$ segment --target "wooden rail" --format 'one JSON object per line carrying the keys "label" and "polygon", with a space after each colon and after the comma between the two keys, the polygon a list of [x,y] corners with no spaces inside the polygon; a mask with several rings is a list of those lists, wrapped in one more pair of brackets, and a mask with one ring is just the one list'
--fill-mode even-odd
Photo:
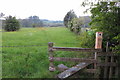
{"label": "wooden rail", "polygon": [[102,63],[98,63],[97,66],[108,67],[113,67],[118,66],[118,63],[112,62],[106,62]]}
{"label": "wooden rail", "polygon": [[101,52],[102,50],[101,49],[97,49],[87,48],[72,48],[60,47],[53,47],[52,50],[55,51],[73,51],[86,52]]}
{"label": "wooden rail", "polygon": [[92,59],[79,58],[71,58],[59,57],[50,57],[50,59],[48,60],[53,61],[68,61],[79,62],[83,62],[96,63],[99,61]]}
{"label": "wooden rail", "polygon": [[107,57],[105,56],[109,57],[113,56],[117,56],[119,55],[111,52],[101,52],[97,54],[98,57],[102,56]]}

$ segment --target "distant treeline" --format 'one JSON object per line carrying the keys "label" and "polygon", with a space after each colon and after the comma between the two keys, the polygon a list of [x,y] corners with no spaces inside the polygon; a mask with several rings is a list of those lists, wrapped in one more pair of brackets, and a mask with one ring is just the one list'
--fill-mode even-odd
{"label": "distant treeline", "polygon": [[20,25],[23,27],[51,27],[64,26],[63,21],[53,21],[45,19],[39,19],[39,17],[37,16],[31,16],[25,19],[19,19]]}
{"label": "distant treeline", "polygon": [[[64,22],[59,20],[58,21],[43,19],[41,19],[37,16],[31,16],[25,19],[18,19],[21,27],[57,27],[64,26]],[[83,18],[84,20],[84,24],[80,27],[89,27],[89,25],[88,25],[91,20],[89,16],[81,16],[78,18]],[[2,28],[5,24],[5,21],[3,18],[2,23]]]}

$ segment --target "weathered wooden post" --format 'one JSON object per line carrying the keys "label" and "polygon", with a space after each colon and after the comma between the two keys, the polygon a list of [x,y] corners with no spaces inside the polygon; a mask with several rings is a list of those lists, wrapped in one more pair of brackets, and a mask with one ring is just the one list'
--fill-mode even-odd
{"label": "weathered wooden post", "polygon": [[[117,65],[115,69],[115,74],[116,78],[120,78],[118,76],[118,72],[119,70],[118,67],[120,66]],[[119,64],[118,61],[118,59],[116,59],[115,62]]]}
{"label": "weathered wooden post", "polygon": [[[95,45],[95,49],[102,49],[102,38],[103,32],[96,32],[96,38]],[[94,59],[97,60],[97,52],[95,52],[95,56]],[[97,64],[95,62],[94,67],[96,70],[97,68]],[[96,74],[95,75],[94,77],[99,77],[98,73]]]}
{"label": "weathered wooden post", "polygon": [[54,43],[50,42],[48,44],[48,51],[50,52],[48,52],[50,64],[49,65],[49,71],[55,71],[55,69],[53,61],[54,54],[53,53],[53,44]]}
{"label": "weathered wooden post", "polygon": [[[108,76],[106,76],[110,74],[108,74],[107,73],[109,68],[106,66],[104,69],[104,78],[108,78]],[[109,45],[108,47],[109,42],[107,40],[106,47],[106,52],[110,51],[109,50]],[[109,58],[108,56],[105,56],[105,63],[107,63]]]}
{"label": "weathered wooden post", "polygon": [[[117,78],[118,78],[118,66],[119,68],[118,63],[118,56],[111,56],[110,58],[110,62],[113,63],[117,64],[114,66],[110,66],[109,74],[108,78],[109,76],[109,79],[114,77]],[[111,53],[114,54],[116,53]],[[114,71],[114,75],[113,73]]]}
{"label": "weathered wooden post", "polygon": [[96,40],[95,45],[95,49],[102,49],[102,38],[103,32],[96,32]]}
{"label": "weathered wooden post", "polygon": [[[110,66],[109,74],[109,78],[112,78],[113,68],[114,67]],[[114,62],[114,56],[109,57],[111,58],[110,61],[111,63]]]}

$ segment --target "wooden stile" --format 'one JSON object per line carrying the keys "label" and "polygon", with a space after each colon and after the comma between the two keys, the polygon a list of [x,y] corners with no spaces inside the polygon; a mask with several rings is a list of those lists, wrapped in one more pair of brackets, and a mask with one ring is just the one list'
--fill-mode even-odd
{"label": "wooden stile", "polygon": [[[78,48],[72,47],[74,48],[70,47],[54,47],[52,42],[48,43],[48,47],[49,59],[50,63],[49,66],[49,70],[51,71],[55,71],[57,69],[62,70],[60,71],[64,71],[62,73],[58,74],[58,78],[63,79],[68,77],[78,72],[79,70],[84,69],[83,71],[90,73],[94,73],[94,78],[99,78],[100,71],[102,68],[100,67],[104,67],[103,73],[102,71],[101,74],[103,75],[102,78],[111,78],[115,75],[118,76],[118,64],[117,59],[114,58],[118,56],[119,55],[112,53],[114,52],[108,52],[108,41],[106,47],[106,52],[101,52],[102,50],[102,34],[104,33],[100,32],[97,32],[96,35],[95,49],[87,48]],[[84,52],[94,52],[95,54],[94,53],[94,58],[77,58],[61,57],[54,57],[54,51],[71,51],[75,52],[73,51]],[[59,67],[57,68],[56,69],[53,62],[55,61],[65,61],[78,62],[82,62],[78,64],[77,65],[70,68],[69,68],[63,64],[57,66]],[[88,65],[89,65],[91,64],[93,65],[94,63],[94,67],[90,69],[86,69]],[[113,67],[115,67],[115,71],[112,70],[114,70]],[[116,74],[113,74],[114,73]]]}

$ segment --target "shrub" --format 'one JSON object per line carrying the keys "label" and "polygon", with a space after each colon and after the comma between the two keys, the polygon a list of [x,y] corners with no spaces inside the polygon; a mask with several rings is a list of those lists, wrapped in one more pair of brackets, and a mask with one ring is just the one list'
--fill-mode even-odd
{"label": "shrub", "polygon": [[80,46],[84,48],[94,48],[95,46],[95,31],[89,31],[85,32],[81,32],[80,35]]}
{"label": "shrub", "polygon": [[113,38],[112,40],[116,42],[118,42],[112,46],[114,47],[109,47],[113,50],[117,50],[117,54],[118,52],[120,55],[120,34],[114,37]]}
{"label": "shrub", "polygon": [[10,17],[7,17],[5,21],[5,25],[4,30],[7,31],[16,31],[20,29],[20,25],[18,19],[17,21],[16,17],[8,16]]}
{"label": "shrub", "polygon": [[69,25],[69,21],[70,23],[72,19],[77,18],[77,15],[73,12],[75,11],[71,10],[68,12],[67,13],[64,18],[64,24],[67,28]]}

